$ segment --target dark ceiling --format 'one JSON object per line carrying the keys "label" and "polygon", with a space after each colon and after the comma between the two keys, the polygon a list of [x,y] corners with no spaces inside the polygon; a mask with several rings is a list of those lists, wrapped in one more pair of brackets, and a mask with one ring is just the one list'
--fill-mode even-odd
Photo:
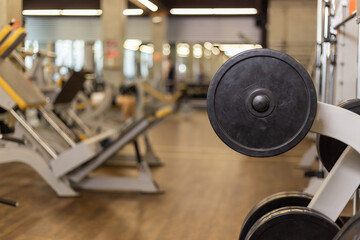
{"label": "dark ceiling", "polygon": [[158,0],[169,9],[174,8],[222,8],[247,7],[251,7],[255,8],[260,7],[260,2],[262,1],[256,0]]}

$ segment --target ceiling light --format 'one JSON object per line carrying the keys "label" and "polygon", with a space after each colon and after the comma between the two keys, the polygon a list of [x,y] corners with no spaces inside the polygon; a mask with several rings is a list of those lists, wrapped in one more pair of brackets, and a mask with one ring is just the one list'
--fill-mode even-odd
{"label": "ceiling light", "polygon": [[220,50],[225,52],[224,53],[228,56],[231,57],[241,52],[252,49],[261,48],[262,48],[262,46],[258,44],[223,44],[219,46]]}
{"label": "ceiling light", "polygon": [[22,13],[25,16],[60,16],[61,10],[59,9],[48,9],[46,10],[23,10]]}
{"label": "ceiling light", "polygon": [[208,59],[211,57],[212,52],[210,50],[206,49],[204,51],[204,56],[207,60]]}
{"label": "ceiling light", "polygon": [[62,9],[64,10],[58,9],[44,9],[42,10],[23,10],[22,13],[25,16],[99,16],[103,13],[101,9]]}
{"label": "ceiling light", "polygon": [[219,55],[220,54],[220,50],[216,47],[213,47],[211,50],[214,55]]}
{"label": "ceiling light", "polygon": [[100,9],[65,9],[61,11],[61,15],[66,16],[100,16],[102,14],[102,10]]}
{"label": "ceiling light", "polygon": [[252,15],[257,14],[257,10],[254,8],[174,8],[170,10],[170,13],[174,15]]}
{"label": "ceiling light", "polygon": [[168,56],[169,56],[171,52],[171,48],[170,44],[166,43],[167,44],[163,44],[163,55]]}
{"label": "ceiling light", "polygon": [[159,9],[158,8],[155,4],[148,0],[138,0],[138,1],[152,11],[155,12]]}
{"label": "ceiling light", "polygon": [[183,43],[181,43],[177,45],[177,55],[180,57],[188,57],[190,53],[190,49],[189,44]]}
{"label": "ceiling light", "polygon": [[137,39],[129,39],[124,42],[124,48],[128,49],[129,50],[137,51],[139,48],[139,47],[142,43],[142,41]]}
{"label": "ceiling light", "polygon": [[[22,13],[25,16],[98,16],[102,15],[102,10],[100,9],[63,9],[65,10],[57,9],[47,9],[45,10],[23,10]],[[124,15],[134,16],[135,15],[142,15],[144,11],[141,9],[125,9],[123,12]]]}
{"label": "ceiling light", "polygon": [[203,53],[202,46],[199,44],[195,44],[193,47],[193,54],[194,58],[201,58]]}
{"label": "ceiling light", "polygon": [[209,50],[212,50],[210,49],[214,46],[209,42],[205,42],[204,45],[205,48]]}
{"label": "ceiling light", "polygon": [[153,54],[154,50],[154,47],[151,45],[143,45],[140,47],[140,51],[144,53],[151,54]]}
{"label": "ceiling light", "polygon": [[123,12],[124,15],[130,16],[141,15],[143,14],[143,10],[141,9],[125,9]]}
{"label": "ceiling light", "polygon": [[161,23],[163,19],[163,18],[159,16],[156,16],[152,18],[152,22],[156,24],[159,23]]}
{"label": "ceiling light", "polygon": [[262,46],[258,44],[254,45],[255,44],[222,44],[219,46],[220,50],[225,51],[231,49],[241,49],[245,50],[257,48],[261,48]]}
{"label": "ceiling light", "polygon": [[185,64],[183,63],[179,65],[178,68],[179,72],[183,74],[184,73],[186,72],[187,68]]}

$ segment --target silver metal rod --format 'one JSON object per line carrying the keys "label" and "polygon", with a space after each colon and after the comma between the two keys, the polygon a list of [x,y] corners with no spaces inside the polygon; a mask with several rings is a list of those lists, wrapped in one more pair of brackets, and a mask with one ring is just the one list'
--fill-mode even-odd
{"label": "silver metal rod", "polygon": [[45,119],[56,132],[72,147],[75,147],[76,145],[76,144],[56,123],[49,115],[43,107],[40,107],[39,109],[42,114],[42,115]]}
{"label": "silver metal rod", "polygon": [[328,27],[329,35],[329,43],[330,41],[329,48],[329,58],[330,62],[329,67],[329,74],[328,72],[329,77],[328,81],[329,81],[328,101],[328,103],[333,104],[334,104],[334,86],[335,80],[336,60],[336,32],[331,26],[332,22],[334,21],[335,11],[335,0],[330,0],[329,23]]}
{"label": "silver metal rod", "polygon": [[321,85],[321,61],[322,47],[321,43],[319,44],[317,44],[316,66],[315,77],[315,81],[317,93],[318,98],[320,99],[321,95],[320,92],[322,88]]}
{"label": "silver metal rod", "polygon": [[78,138],[77,137],[74,132],[70,129],[68,127],[64,122],[60,119],[59,118],[53,111],[48,111],[47,109],[43,108],[46,112],[52,119],[61,129],[63,131],[74,141]]}
{"label": "silver metal rod", "polygon": [[322,6],[323,0],[318,0],[317,3],[317,44],[321,44],[322,40],[322,14],[323,16],[322,11]]}
{"label": "silver metal rod", "polygon": [[[320,86],[321,91],[320,96],[322,102],[326,102],[327,78],[327,51],[328,43],[324,42],[327,37],[329,33],[328,25],[329,25],[328,19],[329,11],[329,7],[325,5],[328,1],[318,0],[317,19],[317,43],[320,48],[319,59],[320,63],[319,66],[319,70],[317,71],[317,75]],[[320,172],[324,171],[323,163],[319,160],[318,171]],[[323,12],[323,6],[325,6],[324,15]]]}
{"label": "silver metal rod", "polygon": [[80,119],[72,109],[69,109],[68,112],[69,117],[73,119],[76,124],[83,130],[86,135],[89,135],[91,132],[90,128]]}
{"label": "silver metal rod", "polygon": [[330,9],[329,2],[327,1],[325,1],[324,18],[324,23],[323,28],[324,26],[323,32],[324,40],[327,41],[328,41],[330,36],[329,29],[329,23]]}
{"label": "silver metal rod", "polygon": [[333,100],[334,90],[334,72],[335,66],[332,64],[330,64],[329,71],[329,85],[328,102],[330,104],[334,104],[334,98]]}
{"label": "silver metal rod", "polygon": [[328,91],[328,61],[328,57],[330,54],[330,22],[329,24],[330,16],[330,4],[328,0],[324,1],[324,12],[323,19],[324,17],[323,32],[322,55],[322,62],[321,66],[322,70],[321,74],[322,79],[321,82],[322,86],[321,95],[321,101],[325,103],[328,103],[328,99],[327,95]]}
{"label": "silver metal rod", "polygon": [[329,44],[328,42],[324,42],[322,45],[322,51],[321,72],[321,101],[325,103],[327,103],[327,99],[326,95],[327,89],[327,56]]}
{"label": "silver metal rod", "polygon": [[358,63],[357,70],[357,79],[356,94],[357,98],[360,98],[360,79],[359,81],[360,73],[360,24],[358,24],[358,54],[357,59]]}
{"label": "silver metal rod", "polygon": [[38,135],[32,127],[18,114],[15,110],[11,109],[10,112],[20,124],[24,127],[26,131],[28,131],[31,136],[39,143],[41,147],[43,147],[46,152],[54,159],[55,159],[58,157],[56,152],[42,139],[40,135]]}
{"label": "silver metal rod", "polygon": [[353,215],[356,215],[359,211],[359,189],[358,189],[354,192],[353,199]]}
{"label": "silver metal rod", "polygon": [[336,30],[352,19],[356,16],[356,11],[354,12],[346,18],[336,25],[335,24],[334,29],[336,29]]}
{"label": "silver metal rod", "polygon": [[317,38],[316,57],[316,63],[315,82],[317,90],[318,97],[320,100],[321,93],[320,95],[321,88],[322,90],[321,83],[321,65],[322,45],[322,1],[324,0],[318,0],[317,11],[317,32],[316,36]]}
{"label": "silver metal rod", "polygon": [[14,58],[21,66],[23,68],[27,71],[28,69],[25,64],[25,62],[23,58],[21,57],[19,53],[18,53],[14,50],[12,53],[12,55]]}

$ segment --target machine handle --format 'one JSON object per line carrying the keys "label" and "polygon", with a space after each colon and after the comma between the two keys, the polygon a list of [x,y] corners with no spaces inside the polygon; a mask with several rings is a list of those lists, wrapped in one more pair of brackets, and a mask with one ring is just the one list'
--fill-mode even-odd
{"label": "machine handle", "polygon": [[10,200],[8,200],[0,198],[0,203],[11,206],[16,207],[18,207],[18,202]]}
{"label": "machine handle", "polygon": [[24,145],[25,145],[25,140],[17,138],[7,136],[0,134],[0,140],[9,141]]}

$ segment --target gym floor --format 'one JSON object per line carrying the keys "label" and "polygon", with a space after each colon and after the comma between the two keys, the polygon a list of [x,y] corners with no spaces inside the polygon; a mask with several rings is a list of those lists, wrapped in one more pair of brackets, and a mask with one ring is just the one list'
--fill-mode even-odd
{"label": "gym floor", "polygon": [[[310,146],[310,141],[306,140],[288,153],[273,158],[261,159],[254,159],[235,153],[221,142],[211,128],[205,110],[192,110],[191,113],[179,113],[171,116],[154,128],[149,133],[155,151],[166,165],[153,170],[153,176],[165,193],[158,195],[149,195],[137,193],[99,192],[81,191],[81,198],[60,199],[30,167],[15,163],[0,165],[0,197],[16,200],[21,204],[18,208],[13,208],[0,204],[0,239],[87,239],[108,240],[112,239],[135,240],[214,239],[237,239],[243,221],[246,215],[256,203],[269,195],[280,191],[301,190],[307,186],[308,180],[303,177],[303,171],[295,168],[305,150]],[[114,174],[133,174],[136,170],[107,166],[99,170],[99,175],[103,172]]]}

